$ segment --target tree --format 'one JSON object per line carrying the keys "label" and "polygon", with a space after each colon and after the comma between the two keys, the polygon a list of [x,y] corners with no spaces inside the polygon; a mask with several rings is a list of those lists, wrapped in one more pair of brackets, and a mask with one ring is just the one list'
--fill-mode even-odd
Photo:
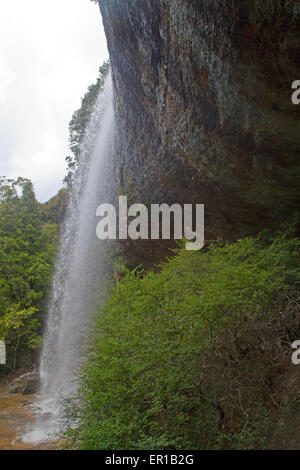
{"label": "tree", "polygon": [[69,125],[69,146],[73,156],[66,156],[67,168],[67,174],[64,181],[69,188],[72,184],[73,178],[80,161],[81,146],[89,123],[92,115],[93,110],[99,94],[104,88],[105,79],[109,72],[110,63],[108,61],[103,63],[99,70],[99,75],[95,84],[90,85],[87,92],[82,100],[81,107],[75,111]]}
{"label": "tree", "polygon": [[14,369],[17,365],[25,365],[31,361],[33,351],[39,344],[39,331],[44,315],[47,293],[50,283],[54,258],[57,244],[57,225],[53,224],[43,225],[40,208],[35,196],[32,184],[30,180],[22,178],[15,180],[2,177],[0,181],[0,337],[8,342],[8,361],[10,368]]}
{"label": "tree", "polygon": [[23,348],[27,349],[27,357],[33,351],[40,346],[41,339],[38,333],[40,322],[36,316],[37,310],[36,308],[32,307],[25,309],[21,309],[20,303],[10,306],[2,317],[0,323],[0,336],[5,342],[8,348],[8,355],[11,368],[15,370],[17,366],[17,361],[19,349]]}
{"label": "tree", "polygon": [[48,201],[40,205],[40,211],[42,219],[43,225],[48,223],[53,224],[60,224],[63,220],[65,213],[67,205],[68,199],[68,189],[63,187],[58,193],[58,194],[53,197]]}

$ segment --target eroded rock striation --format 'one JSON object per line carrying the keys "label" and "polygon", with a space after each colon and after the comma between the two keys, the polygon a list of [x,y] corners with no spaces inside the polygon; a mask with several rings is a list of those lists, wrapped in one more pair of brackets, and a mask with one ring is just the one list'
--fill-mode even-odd
{"label": "eroded rock striation", "polygon": [[291,104],[292,82],[300,78],[300,0],[99,0],[112,64],[116,98],[116,110],[118,126],[118,165],[121,190],[130,196],[130,200],[146,203],[204,203],[206,208],[206,238],[222,236],[229,239],[259,231],[263,227],[277,225],[298,208],[300,196],[300,106]]}

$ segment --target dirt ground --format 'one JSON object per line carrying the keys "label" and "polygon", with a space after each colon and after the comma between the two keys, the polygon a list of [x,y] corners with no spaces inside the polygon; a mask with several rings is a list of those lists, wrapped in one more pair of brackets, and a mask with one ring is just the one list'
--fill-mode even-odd
{"label": "dirt ground", "polygon": [[33,445],[33,444],[24,443],[21,438],[22,434],[26,431],[27,426],[34,420],[34,416],[31,405],[35,403],[36,395],[28,395],[24,396],[20,394],[10,394],[9,389],[10,385],[9,382],[0,382],[0,450],[54,450],[58,448],[53,443]]}

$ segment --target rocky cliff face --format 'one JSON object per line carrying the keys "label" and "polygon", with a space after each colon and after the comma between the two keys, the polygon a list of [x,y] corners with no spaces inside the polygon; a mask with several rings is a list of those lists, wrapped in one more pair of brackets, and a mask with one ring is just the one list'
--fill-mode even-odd
{"label": "rocky cliff face", "polygon": [[300,192],[300,108],[291,103],[291,83],[300,77],[300,0],[99,0],[112,64],[116,96],[116,107],[118,122],[118,159],[121,188],[132,200],[147,203],[204,203],[206,208],[206,238],[220,236],[231,238],[255,232],[266,226],[276,225],[298,208]]}

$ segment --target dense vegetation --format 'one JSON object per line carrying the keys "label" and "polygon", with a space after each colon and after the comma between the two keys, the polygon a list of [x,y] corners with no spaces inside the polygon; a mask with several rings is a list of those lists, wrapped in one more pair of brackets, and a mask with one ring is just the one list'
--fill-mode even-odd
{"label": "dense vegetation", "polygon": [[8,363],[7,368],[1,367],[2,371],[11,371],[18,367],[25,366],[32,362],[34,352],[40,344],[40,334],[45,312],[45,305],[57,243],[58,226],[54,223],[50,223],[44,215],[44,222],[39,205],[36,200],[32,184],[29,180],[22,178],[15,180],[2,178],[0,182],[0,339],[5,340],[8,350]]}
{"label": "dense vegetation", "polygon": [[41,204],[36,201],[32,184],[29,179],[19,178],[15,180],[2,177],[0,181],[0,339],[5,340],[8,351],[8,362],[7,367],[1,365],[1,373],[8,373],[17,368],[30,366],[33,362],[41,344],[41,334],[46,312],[46,303],[51,284],[51,276],[57,248],[59,227],[63,221],[66,209],[68,197],[68,189],[72,184],[73,178],[80,159],[80,147],[98,95],[99,91],[103,89],[104,81],[109,69],[109,63],[105,62],[99,69],[99,75],[95,84],[91,85],[82,100],[81,107],[75,111],[69,125],[69,142],[72,155],[66,158],[68,168],[65,180],[67,187],[60,190],[58,194],[45,203]]}
{"label": "dense vegetation", "polygon": [[46,202],[39,205],[42,221],[44,224],[47,223],[57,224],[58,225],[62,223],[65,215],[68,197],[68,188],[62,188],[56,195]]}
{"label": "dense vegetation", "polygon": [[[157,272],[129,271],[113,290],[109,299],[98,315],[95,341],[82,376],[82,404],[78,411],[81,425],[72,434],[71,444],[85,449],[162,449],[265,448],[274,444],[284,430],[285,416],[299,405],[297,387],[285,387],[287,383],[298,383],[290,379],[296,374],[299,382],[299,369],[291,364],[290,342],[300,336],[299,303],[300,272],[299,263],[300,240],[283,235],[273,238],[262,235],[257,238],[247,238],[232,244],[213,243],[202,252],[190,252],[180,249]],[[282,439],[277,446],[284,445]]]}
{"label": "dense vegetation", "polygon": [[69,146],[73,156],[66,156],[67,168],[67,174],[64,181],[69,187],[72,185],[73,178],[80,161],[81,144],[85,135],[88,124],[90,121],[92,114],[99,92],[103,90],[105,79],[109,71],[109,62],[104,62],[99,69],[99,75],[95,84],[90,85],[87,92],[82,99],[81,106],[78,110],[75,111],[69,124]]}
{"label": "dense vegetation", "polygon": [[[300,337],[299,294],[300,290],[299,241],[291,231],[275,235],[264,233],[255,238],[246,238],[231,244],[219,242],[210,243],[201,252],[190,252],[178,247],[173,257],[152,271],[146,272],[140,267],[128,271],[121,256],[109,261],[115,278],[115,285],[97,317],[94,338],[89,357],[82,372],[79,406],[72,405],[70,410],[78,426],[68,432],[70,447],[89,449],[231,449],[284,447],[289,433],[297,432],[299,422],[292,423],[293,412],[300,407],[298,386],[300,369],[291,364],[291,342]],[[65,213],[68,192],[80,161],[80,147],[99,92],[109,69],[109,63],[101,67],[97,82],[89,87],[80,107],[74,114],[69,126],[72,157],[67,157],[68,171],[65,181],[68,187],[42,205],[36,201],[31,182],[26,179],[10,180],[2,178],[0,182],[0,339],[4,339],[8,348],[8,365],[0,370],[5,373],[31,365],[39,348],[54,260],[57,249],[59,228]]]}

